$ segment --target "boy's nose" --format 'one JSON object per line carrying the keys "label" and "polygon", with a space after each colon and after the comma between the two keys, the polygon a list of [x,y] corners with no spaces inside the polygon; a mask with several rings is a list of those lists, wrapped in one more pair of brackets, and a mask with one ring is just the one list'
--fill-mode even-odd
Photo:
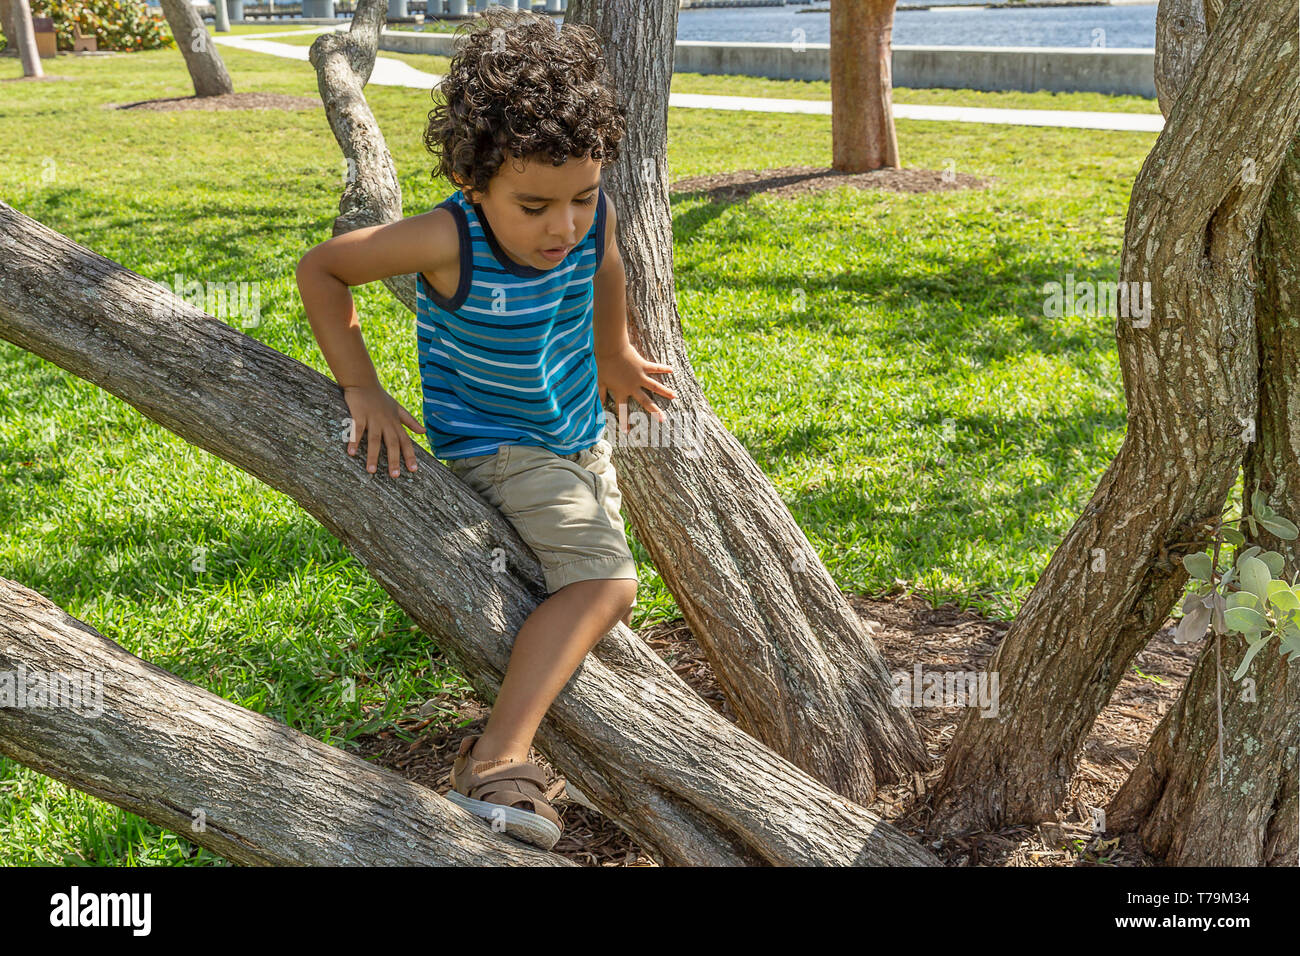
{"label": "boy's nose", "polygon": [[561,214],[552,224],[551,234],[557,241],[557,245],[570,245],[575,241],[573,237],[575,229],[575,218],[571,212]]}

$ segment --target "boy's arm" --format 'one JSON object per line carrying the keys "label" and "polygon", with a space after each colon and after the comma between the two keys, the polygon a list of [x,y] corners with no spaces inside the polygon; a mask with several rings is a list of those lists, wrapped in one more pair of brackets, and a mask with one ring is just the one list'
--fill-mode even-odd
{"label": "boy's arm", "polygon": [[606,196],[605,249],[600,267],[593,278],[594,316],[593,344],[598,374],[598,391],[603,405],[607,392],[612,397],[623,419],[622,407],[633,397],[647,412],[664,421],[664,414],[645,393],[647,389],[669,398],[676,398],[676,393],[646,374],[672,372],[672,367],[646,361],[630,343],[627,332],[626,309],[626,274],[615,237],[617,218],[611,201]]}
{"label": "boy's arm", "polygon": [[374,367],[366,350],[350,288],[396,275],[435,270],[447,264],[458,254],[458,236],[452,215],[445,210],[437,210],[382,225],[358,229],[332,238],[308,250],[296,267],[297,283],[309,323],[337,382],[343,387],[380,385]]}
{"label": "boy's arm", "polygon": [[458,254],[459,239],[453,216],[445,210],[436,210],[387,224],[359,229],[332,238],[308,250],[296,267],[296,279],[309,323],[337,382],[342,386],[354,425],[347,447],[348,455],[355,455],[360,440],[368,431],[367,471],[376,472],[380,445],[386,447],[389,476],[398,477],[399,448],[411,472],[416,470],[414,445],[404,428],[423,434],[425,427],[383,390],[365,346],[350,287],[396,275],[435,270],[450,263]]}
{"label": "boy's arm", "polygon": [[626,274],[615,237],[617,219],[612,203],[606,194],[605,249],[600,267],[593,277],[594,313],[594,349],[598,365],[603,359],[620,353],[630,346],[627,333],[626,312]]}

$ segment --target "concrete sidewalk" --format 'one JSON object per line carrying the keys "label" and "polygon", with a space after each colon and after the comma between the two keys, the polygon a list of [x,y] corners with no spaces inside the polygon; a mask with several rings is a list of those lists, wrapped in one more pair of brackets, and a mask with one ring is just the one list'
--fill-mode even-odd
{"label": "concrete sidewalk", "polygon": [[[1123,131],[1159,132],[1163,127],[1163,117],[1158,114],[983,108],[894,104],[894,118],[926,121],[983,123]],[[831,115],[831,105],[829,101],[670,93],[669,107]],[[268,37],[320,33],[332,28],[318,27],[309,29],[238,35],[217,35],[214,40],[221,45],[304,61],[308,60],[308,47],[274,42]],[[430,90],[441,80],[440,75],[422,71],[390,57],[377,56],[369,83],[384,86],[397,86]]]}

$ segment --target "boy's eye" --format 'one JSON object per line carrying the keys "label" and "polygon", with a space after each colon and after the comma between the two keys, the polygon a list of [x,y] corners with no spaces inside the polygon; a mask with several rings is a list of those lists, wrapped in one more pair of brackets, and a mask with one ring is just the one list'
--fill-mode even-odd
{"label": "boy's eye", "polygon": [[[530,207],[521,205],[521,208],[526,214],[534,216],[542,214],[545,210],[545,207]],[[583,205],[592,205],[596,200],[597,196],[594,195],[586,199],[580,200],[576,200],[577,203]]]}

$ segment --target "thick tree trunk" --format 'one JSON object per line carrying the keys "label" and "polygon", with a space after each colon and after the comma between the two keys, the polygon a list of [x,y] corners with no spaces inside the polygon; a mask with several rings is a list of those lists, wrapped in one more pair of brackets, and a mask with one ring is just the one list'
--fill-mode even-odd
{"label": "thick tree trunk", "polygon": [[742,728],[849,799],[870,802],[880,781],[893,781],[930,766],[910,710],[891,704],[893,681],[885,661],[767,477],[716,416],[693,373],[675,304],[671,215],[668,196],[667,106],[676,31],[676,4],[661,0],[650,10],[639,0],[572,0],[565,22],[590,25],[600,37],[628,120],[623,157],[604,173],[604,186],[619,213],[618,247],[626,267],[629,338],[642,355],[675,368],[670,383],[678,399],[655,398],[672,426],[694,426],[695,450],[670,442],[633,444],[614,441],[620,487],[638,540],[647,548],[712,666]]}
{"label": "thick tree trunk", "polygon": [[[1149,748],[1106,812],[1110,832],[1138,831],[1145,851],[1170,865],[1296,865],[1300,860],[1300,668],[1284,660],[1275,643],[1256,657],[1241,684],[1223,678],[1223,781],[1219,779],[1220,730],[1218,726],[1216,656],[1210,640],[1177,702],[1154,733]],[[1300,299],[1300,155],[1296,141],[1282,164],[1263,218],[1256,255],[1256,311],[1260,388],[1257,439],[1245,456],[1243,514],[1251,512],[1251,495],[1256,486],[1266,493],[1271,508],[1289,517],[1300,517],[1300,395],[1300,322],[1295,311]],[[1281,577],[1291,580],[1300,569],[1296,545],[1263,531],[1251,540],[1286,557]],[[1221,641],[1227,672],[1233,674],[1245,651],[1245,640],[1233,635]],[[1172,33],[1158,37],[1158,44],[1203,46],[1204,36]],[[1167,92],[1169,112],[1186,78],[1156,75]],[[1165,52],[1157,45],[1157,62],[1186,63],[1190,56]]]}
{"label": "thick tree trunk", "polygon": [[[31,590],[0,577],[0,754],[154,822],[239,864],[260,865],[568,865],[566,860],[508,838],[428,789],[259,714],[244,709],[138,658]],[[63,696],[52,695],[61,682]]]}
{"label": "thick tree trunk", "polygon": [[989,665],[1001,680],[1000,717],[992,722],[970,712],[959,725],[934,797],[933,832],[1047,820],[1064,796],[1083,740],[1134,656],[1164,622],[1187,577],[1176,557],[1202,549],[1238,472],[1258,405],[1257,356],[1251,259],[1265,201],[1300,119],[1293,0],[1237,1],[1226,8],[1135,184],[1127,218],[1120,285],[1150,283],[1147,315],[1121,316],[1116,328],[1128,405],[1128,427],[1124,442],[1083,514],[1061,543]]}
{"label": "thick tree trunk", "polygon": [[232,82],[216,47],[190,0],[160,0],[163,12],[179,49],[183,56],[194,86],[196,96],[203,97],[233,93]]}
{"label": "thick tree trunk", "polygon": [[14,43],[18,51],[23,67],[25,77],[38,78],[45,76],[37,50],[30,8],[28,0],[9,0],[12,4],[12,17],[15,34],[6,34]]}
{"label": "thick tree trunk", "polygon": [[[0,336],[117,395],[183,439],[240,467],[297,501],[351,551],[487,700],[495,699],[518,627],[546,593],[536,558],[502,516],[417,445],[418,471],[396,479],[364,472],[364,452],[349,457],[340,436],[350,416],[337,384],[175,297],[167,288],[139,277],[0,203]],[[934,864],[933,855],[864,809],[839,797],[723,719],[621,623],[588,656],[552,706],[539,730],[538,746],[576,787],[662,862],[689,864]]]}
{"label": "thick tree trunk", "polygon": [[830,73],[832,105],[833,168],[847,172],[864,172],[887,167],[899,167],[898,144],[892,112],[892,34],[895,0],[832,0],[830,11]]}

